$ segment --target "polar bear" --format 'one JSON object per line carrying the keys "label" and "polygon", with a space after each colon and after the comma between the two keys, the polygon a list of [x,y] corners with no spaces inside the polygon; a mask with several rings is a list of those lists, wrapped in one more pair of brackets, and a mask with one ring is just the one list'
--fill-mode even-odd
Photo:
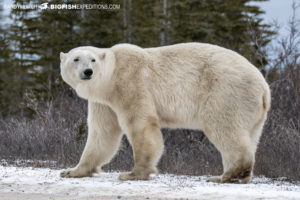
{"label": "polar bear", "polygon": [[199,129],[203,131],[208,138],[221,153],[224,172],[221,176],[210,177],[208,181],[223,183],[247,183],[251,181],[256,149],[270,105],[270,92],[269,87],[259,70],[247,61],[244,57],[232,51],[215,45],[200,43],[184,43],[154,48],[141,48],[135,45],[127,44],[118,44],[110,48],[99,48],[87,46],[75,48],[68,52],[60,54],[61,63],[60,67],[63,80],[73,88],[81,98],[88,100],[88,138],[81,158],[77,166],[61,172],[61,177],[81,177],[90,176],[103,165],[109,162],[118,149],[123,131],[133,148],[134,160],[134,167],[131,172],[123,173],[119,176],[119,180],[148,180],[151,173],[157,173],[156,166],[163,152],[164,146],[160,127],[176,128]]}

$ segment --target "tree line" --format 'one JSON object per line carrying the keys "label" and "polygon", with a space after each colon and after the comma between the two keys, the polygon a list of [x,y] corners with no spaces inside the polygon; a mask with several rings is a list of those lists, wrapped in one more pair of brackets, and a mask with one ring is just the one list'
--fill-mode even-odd
{"label": "tree line", "polygon": [[[109,0],[103,1],[91,0],[87,1],[77,0],[49,0],[48,4],[58,4],[63,3],[70,4],[81,3],[98,4],[120,4],[120,9],[90,10],[11,9],[9,16],[4,16],[4,8],[0,10],[1,21],[0,32],[0,108],[2,116],[14,115],[25,116],[31,116],[33,112],[25,104],[33,99],[40,101],[46,101],[53,98],[59,93],[66,90],[66,86],[62,81],[59,74],[59,52],[66,52],[75,47],[89,45],[104,48],[110,47],[118,43],[130,43],[145,47],[160,46],[184,42],[205,42],[219,45],[238,52],[247,58],[263,71],[268,62],[267,53],[261,48],[268,44],[273,33],[270,29],[268,24],[263,23],[263,11],[252,3],[262,0],[192,0],[188,1],[182,0],[141,0],[137,1],[129,0]],[[45,2],[38,0],[13,0],[14,4],[40,4]],[[259,44],[253,37],[253,31],[261,36]],[[257,57],[258,50],[262,56]]]}

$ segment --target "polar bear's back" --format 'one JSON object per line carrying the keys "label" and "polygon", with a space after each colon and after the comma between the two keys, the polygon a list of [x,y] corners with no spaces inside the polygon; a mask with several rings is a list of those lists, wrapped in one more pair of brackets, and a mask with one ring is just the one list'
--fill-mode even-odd
{"label": "polar bear's back", "polygon": [[210,77],[213,79],[230,79],[231,83],[235,81],[234,78],[237,78],[239,83],[241,77],[247,79],[254,79],[262,84],[266,84],[266,83],[262,75],[256,67],[252,65],[249,61],[239,54],[231,50],[214,45],[203,43],[184,43],[180,44],[154,48],[149,48],[145,49],[153,62],[153,70],[156,70],[155,76],[158,72],[162,74],[166,77],[172,76],[170,80],[176,77],[183,78],[186,82],[188,78],[199,82],[199,79],[205,80],[209,77],[203,77],[203,74],[210,72],[215,77]]}
{"label": "polar bear's back", "polygon": [[[254,113],[261,104],[263,94],[269,90],[268,86],[259,70],[239,54],[230,50],[214,45],[199,43],[185,43],[181,44],[173,45],[162,47],[145,49],[153,61],[153,65],[149,71],[149,77],[148,87],[158,108],[158,113],[170,122],[187,121],[191,122],[195,116],[201,116],[206,114],[206,112],[228,112],[229,116],[237,110],[244,112]],[[214,111],[209,111],[210,104],[214,104]],[[251,115],[246,114],[250,121]],[[193,128],[193,124],[190,124],[189,128]],[[180,120],[177,116],[183,116]]]}
{"label": "polar bear's back", "polygon": [[[218,117],[223,117],[229,120],[227,123],[241,121],[240,126],[247,129],[257,121],[257,117],[262,115],[263,95],[267,98],[269,103],[270,96],[269,87],[259,70],[243,57],[235,52],[215,45],[200,43],[183,43],[169,46],[150,48],[142,48],[134,45],[126,44],[118,44],[111,48],[115,55],[116,59],[116,69],[117,73],[116,78],[119,82],[122,78],[123,85],[130,84],[142,86],[150,95],[163,126],[201,129],[208,120],[214,121],[218,121]],[[265,111],[270,107],[268,103]]]}
{"label": "polar bear's back", "polygon": [[181,64],[180,68],[181,67],[185,67],[187,65],[182,65],[184,63],[186,64],[190,63],[202,65],[202,64],[207,65],[214,66],[219,64],[228,67],[234,68],[238,66],[240,67],[237,69],[247,68],[253,71],[253,68],[256,72],[257,70],[249,61],[239,54],[229,49],[224,48],[219,46],[205,43],[199,43],[193,42],[195,43],[184,43],[166,46],[153,48],[146,48],[145,51],[154,57],[155,60],[154,63],[160,65],[161,63],[166,64],[173,64],[177,63]]}

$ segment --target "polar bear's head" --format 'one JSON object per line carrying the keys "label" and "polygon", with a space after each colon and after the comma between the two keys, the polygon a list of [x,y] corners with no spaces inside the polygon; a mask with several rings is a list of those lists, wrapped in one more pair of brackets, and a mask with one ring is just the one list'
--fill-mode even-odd
{"label": "polar bear's head", "polygon": [[114,55],[112,51],[108,49],[100,49],[92,47],[80,47],[73,49],[67,53],[60,53],[60,57],[61,63],[60,62],[61,74],[63,80],[73,88],[74,88],[79,96],[83,98],[88,99],[92,98],[93,94],[100,92],[105,89],[108,84],[113,72],[114,68]]}

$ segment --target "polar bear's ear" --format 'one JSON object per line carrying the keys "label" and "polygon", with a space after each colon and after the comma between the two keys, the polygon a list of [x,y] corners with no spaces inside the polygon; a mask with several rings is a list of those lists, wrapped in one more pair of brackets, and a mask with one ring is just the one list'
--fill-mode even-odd
{"label": "polar bear's ear", "polygon": [[62,52],[60,52],[60,60],[62,61],[66,58],[66,54]]}
{"label": "polar bear's ear", "polygon": [[101,53],[99,56],[100,60],[103,60],[105,58],[106,54],[105,52]]}

